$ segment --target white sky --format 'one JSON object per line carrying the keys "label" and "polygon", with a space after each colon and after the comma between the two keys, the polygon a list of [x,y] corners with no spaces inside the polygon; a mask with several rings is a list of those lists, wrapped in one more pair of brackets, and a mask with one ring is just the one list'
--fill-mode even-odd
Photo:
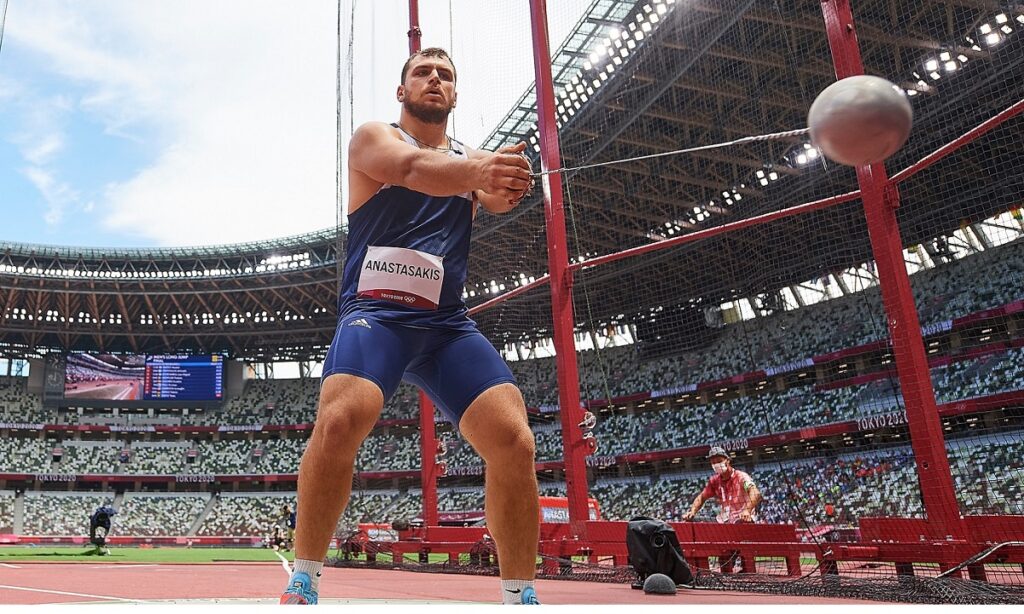
{"label": "white sky", "polygon": [[[0,206],[7,206],[3,193],[20,195],[9,204],[26,214],[24,230],[15,219],[0,229],[0,240],[38,240],[34,228],[46,225],[45,242],[132,245],[187,245],[238,242],[300,233],[335,225],[335,105],[336,3],[320,1],[202,0],[10,0],[0,67],[0,111],[22,113],[16,127],[0,136],[20,157],[16,179],[0,177]],[[533,79],[528,0],[420,0],[423,44],[449,47],[459,72],[460,103],[455,116],[455,136],[477,147]],[[399,112],[394,93],[407,51],[407,2],[403,0],[357,0],[356,13],[354,117],[356,124],[372,119],[393,121]],[[551,45],[559,46],[590,0],[551,0]],[[39,65],[27,75],[9,62],[25,58]],[[353,0],[344,0],[342,8],[346,40]],[[96,228],[82,240],[82,229]]]}

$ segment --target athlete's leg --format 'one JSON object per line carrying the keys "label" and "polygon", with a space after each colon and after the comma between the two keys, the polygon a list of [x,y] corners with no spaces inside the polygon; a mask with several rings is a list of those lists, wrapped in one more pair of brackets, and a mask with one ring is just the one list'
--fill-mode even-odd
{"label": "athlete's leg", "polygon": [[316,422],[302,459],[299,470],[295,541],[296,559],[319,562],[325,557],[338,520],[347,505],[350,494],[354,462],[360,446],[375,424],[387,399],[395,392],[416,342],[399,327],[386,325],[367,316],[354,315],[341,321],[324,364],[324,373]]}
{"label": "athlete's leg", "polygon": [[488,528],[496,543],[502,580],[532,580],[535,576],[539,531],[539,510],[538,489],[535,472],[535,442],[528,424],[524,401],[508,366],[487,339],[477,331],[440,334],[423,354],[413,360],[405,376],[407,380],[423,388],[485,461],[485,509]]}
{"label": "athlete's leg", "polygon": [[482,393],[467,409],[459,424],[460,431],[485,461],[485,511],[488,529],[494,538],[498,553],[501,579],[531,580],[535,577],[539,532],[539,509],[538,488],[535,471],[535,441],[527,421],[526,409],[521,393],[514,384],[504,383],[493,387]]}
{"label": "athlete's leg", "polygon": [[298,504],[295,534],[295,558],[319,562],[325,558],[338,521],[348,502],[351,490],[354,462],[360,445],[372,429],[384,405],[384,396],[378,385],[366,379],[348,374],[334,374],[323,381],[316,423],[300,464],[298,482]]}

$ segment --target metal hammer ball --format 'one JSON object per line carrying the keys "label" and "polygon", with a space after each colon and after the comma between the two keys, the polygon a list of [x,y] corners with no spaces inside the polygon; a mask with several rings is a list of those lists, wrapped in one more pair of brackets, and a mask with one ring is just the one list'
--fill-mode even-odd
{"label": "metal hammer ball", "polygon": [[808,122],[812,143],[830,159],[844,165],[857,166],[882,162],[901,148],[909,136],[912,125],[913,111],[908,98],[899,87],[880,77],[861,75],[846,78],[831,85],[821,92],[810,107]]}

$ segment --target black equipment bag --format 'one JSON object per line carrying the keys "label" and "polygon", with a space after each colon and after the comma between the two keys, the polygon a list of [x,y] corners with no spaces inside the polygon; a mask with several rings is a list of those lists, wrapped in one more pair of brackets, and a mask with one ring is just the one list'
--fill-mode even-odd
{"label": "black equipment bag", "polygon": [[645,517],[636,517],[628,522],[626,540],[628,559],[638,576],[632,587],[641,590],[644,582],[649,575],[660,573],[672,578],[676,584],[693,585],[693,575],[682,553],[680,544],[673,528],[668,524],[662,521]]}

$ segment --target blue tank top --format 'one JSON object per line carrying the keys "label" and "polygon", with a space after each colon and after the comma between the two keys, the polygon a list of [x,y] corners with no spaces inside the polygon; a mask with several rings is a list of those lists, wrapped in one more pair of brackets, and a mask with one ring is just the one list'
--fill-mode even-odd
{"label": "blue tank top", "polygon": [[[463,297],[475,204],[471,193],[440,197],[432,196],[400,186],[383,185],[374,196],[349,216],[346,257],[339,300],[339,319],[355,314],[368,314],[381,320],[422,327],[473,328]],[[449,156],[463,158],[468,157],[462,144],[453,140]],[[418,146],[416,140],[396,126],[409,145]]]}

